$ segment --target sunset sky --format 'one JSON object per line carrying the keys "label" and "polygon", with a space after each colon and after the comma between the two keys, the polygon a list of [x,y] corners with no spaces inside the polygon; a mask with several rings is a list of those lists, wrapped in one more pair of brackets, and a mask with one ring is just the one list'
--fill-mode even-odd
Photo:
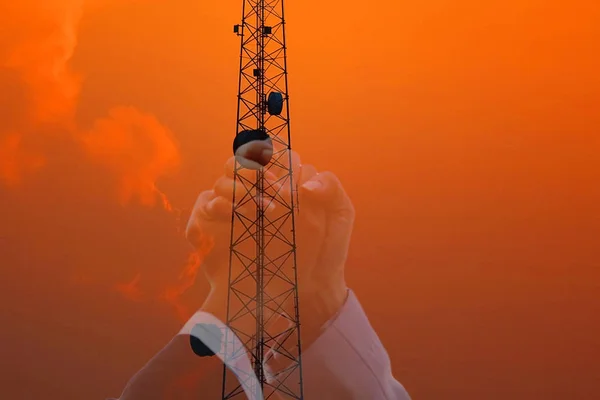
{"label": "sunset sky", "polygon": [[[293,145],[305,162],[338,175],[355,204],[357,217],[347,270],[349,285],[355,290],[392,359],[395,374],[416,400],[454,399],[469,400],[595,400],[600,376],[600,55],[600,3],[596,0],[521,0],[343,1],[289,0],[286,4]],[[241,0],[0,0],[0,249],[1,397],[13,400],[83,400],[117,396],[130,376],[179,330],[182,312],[200,305],[208,287],[201,277],[186,291],[190,249],[178,231],[198,192],[211,187],[230,154],[235,122],[239,40],[231,31],[241,16]]]}

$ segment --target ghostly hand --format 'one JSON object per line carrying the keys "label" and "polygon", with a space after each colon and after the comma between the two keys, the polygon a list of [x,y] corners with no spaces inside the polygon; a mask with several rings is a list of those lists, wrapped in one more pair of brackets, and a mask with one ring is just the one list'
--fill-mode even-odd
{"label": "ghostly hand", "polygon": [[[293,182],[298,183],[300,211],[296,219],[297,264],[299,281],[303,347],[309,345],[312,339],[319,336],[321,327],[339,310],[345,299],[347,291],[344,279],[344,268],[354,221],[354,207],[336,176],[329,172],[318,173],[314,167],[300,164],[300,157],[293,152],[292,161],[294,174]],[[212,291],[201,310],[215,317],[207,320],[203,315],[202,323],[210,323],[225,329],[228,283],[229,250],[233,191],[233,169],[236,161],[233,157],[226,163],[224,176],[218,179],[213,188],[201,193],[196,202],[186,230],[188,240],[203,252],[210,242],[214,246],[202,266],[212,286]],[[150,361],[147,367],[131,379],[120,400],[165,398],[167,390],[179,390],[176,386],[164,388],[166,382],[178,382],[178,378],[185,376],[207,361],[190,351],[189,335],[193,334],[196,321],[192,318],[181,330],[188,335],[179,335],[162,351]],[[285,367],[285,362],[274,358],[267,361],[272,371]],[[218,341],[200,337],[218,355]],[[266,179],[277,182],[278,178],[274,173],[265,172]],[[248,170],[240,172],[249,178],[257,172]],[[282,196],[289,195],[289,188],[281,187]],[[287,313],[293,312],[293,304],[288,304]],[[206,368],[219,368],[208,361]],[[250,369],[241,364],[236,369]]]}
{"label": "ghostly hand", "polygon": [[[350,200],[336,176],[330,172],[317,173],[315,167],[300,164],[300,157],[292,151],[293,185],[285,185],[278,190],[282,197],[289,196],[290,186],[295,187],[297,182],[300,211],[296,216],[296,235],[299,288],[302,297],[303,323],[317,326],[327,321],[343,304],[347,292],[344,277],[344,269],[354,221],[354,209]],[[203,241],[210,237],[214,238],[214,247],[205,260],[203,268],[214,292],[223,293],[227,292],[228,280],[229,251],[232,214],[233,182],[235,160],[232,156],[225,165],[225,174],[219,178],[212,189],[201,193],[196,202],[186,230],[188,240],[196,247],[203,247]],[[265,179],[274,183],[280,178],[274,173],[265,170]],[[245,195],[246,189],[237,184],[236,191],[236,198]],[[241,169],[240,173],[250,179],[255,175],[255,171]],[[226,296],[214,296],[221,301]]]}

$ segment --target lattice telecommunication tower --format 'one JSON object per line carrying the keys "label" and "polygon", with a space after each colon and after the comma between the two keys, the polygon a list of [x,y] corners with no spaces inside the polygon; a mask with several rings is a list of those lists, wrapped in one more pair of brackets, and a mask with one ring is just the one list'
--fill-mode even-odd
{"label": "lattice telecommunication tower", "polygon": [[[295,214],[297,210],[295,184],[293,180],[288,95],[288,78],[284,10],[284,0],[243,0],[242,22],[234,26],[234,31],[241,39],[238,103],[236,135],[243,131],[256,130],[266,132],[272,140],[275,149],[271,163],[248,178],[248,174],[237,161],[234,176],[234,192],[231,229],[227,325],[245,345],[245,349],[226,356],[223,378],[222,399],[245,398],[243,383],[244,370],[236,378],[231,376],[227,365],[235,365],[233,358],[248,354],[257,380],[246,384],[253,385],[254,393],[262,393],[263,399],[303,399],[301,349],[296,262]],[[276,372],[266,370],[264,366],[274,355],[281,366]],[[264,176],[266,170],[279,177],[275,184],[267,182]],[[272,213],[265,212],[271,203],[275,207]],[[231,342],[225,338],[225,348]]]}

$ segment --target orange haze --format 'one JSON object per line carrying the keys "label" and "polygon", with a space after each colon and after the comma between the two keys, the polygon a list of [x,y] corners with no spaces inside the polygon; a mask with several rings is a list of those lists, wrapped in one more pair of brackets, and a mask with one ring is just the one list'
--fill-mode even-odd
{"label": "orange haze", "polygon": [[[356,205],[357,219],[348,268],[348,282],[355,289],[392,358],[395,373],[416,399],[546,399],[593,400],[597,396],[600,350],[600,111],[599,2],[590,0],[508,0],[501,2],[459,0],[354,2],[305,0],[287,2],[293,141],[304,161],[338,174]],[[117,395],[128,378],[177,331],[181,320],[201,303],[208,287],[197,270],[202,254],[192,255],[179,230],[196,195],[220,175],[231,148],[236,106],[238,38],[231,31],[241,12],[241,1],[135,0],[0,0],[0,219],[0,265],[3,287],[0,297],[2,398],[64,400],[97,399]]]}

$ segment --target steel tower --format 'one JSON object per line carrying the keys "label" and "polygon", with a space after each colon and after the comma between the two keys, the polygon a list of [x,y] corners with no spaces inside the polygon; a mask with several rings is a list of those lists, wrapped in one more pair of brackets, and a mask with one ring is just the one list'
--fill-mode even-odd
{"label": "steel tower", "polygon": [[[227,317],[227,325],[245,346],[232,352],[227,346],[232,346],[232,341],[225,336],[225,363],[223,375],[222,399],[245,398],[243,384],[252,385],[252,392],[265,399],[303,399],[301,348],[296,261],[295,214],[298,208],[294,201],[296,184],[293,180],[289,116],[287,59],[283,0],[243,0],[242,22],[234,26],[234,31],[241,39],[238,103],[236,134],[249,130],[262,130],[270,135],[275,149],[272,160],[264,169],[248,175],[236,160],[234,176],[234,193],[232,210]],[[249,356],[257,381],[240,371],[237,378],[232,377],[227,365],[234,365],[236,357]],[[280,366],[276,371],[268,371],[264,366],[274,356]],[[275,185],[265,179],[265,170],[279,177]],[[273,213],[266,211],[270,204],[275,206]],[[248,376],[248,381],[244,383],[244,376]]]}

